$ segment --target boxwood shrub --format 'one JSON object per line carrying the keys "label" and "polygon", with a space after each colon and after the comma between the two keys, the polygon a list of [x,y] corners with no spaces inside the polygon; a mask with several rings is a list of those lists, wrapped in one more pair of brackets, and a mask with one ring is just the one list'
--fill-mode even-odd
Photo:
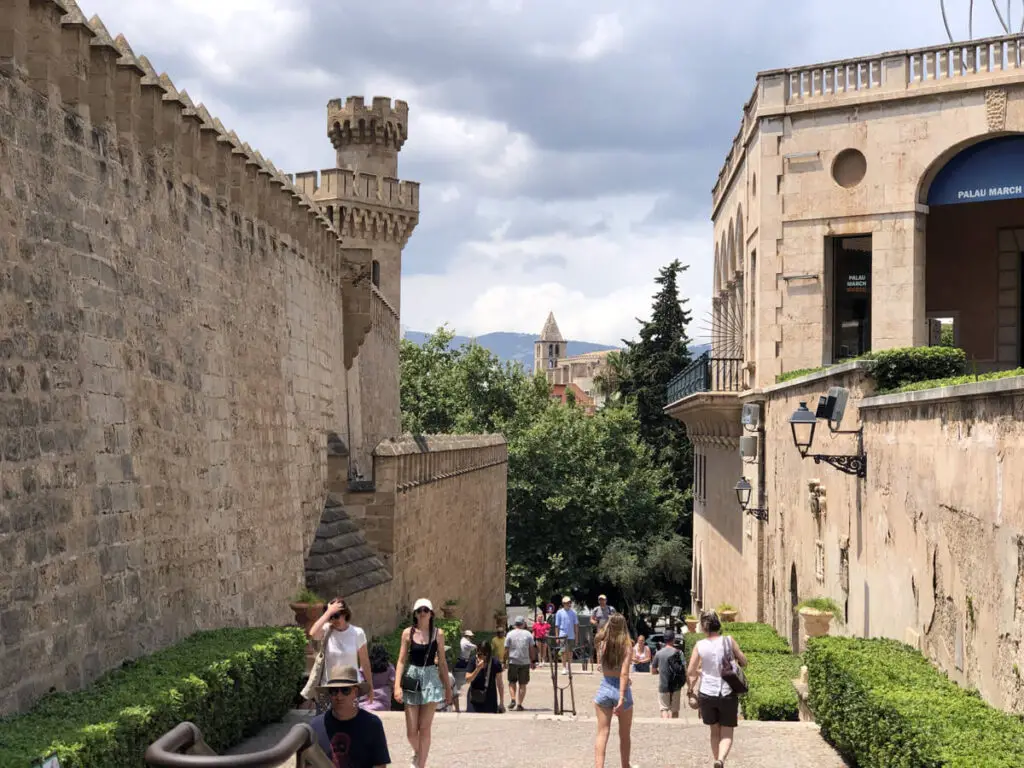
{"label": "boxwood shrub", "polygon": [[208,744],[219,753],[267,724],[279,720],[294,703],[304,677],[306,637],[300,628],[226,629],[197,633],[177,645],[121,666],[81,691],[53,693],[45,697],[28,713],[0,720],[0,766],[24,768],[41,763],[45,758],[56,755],[62,768],[137,768],[144,765],[143,752],[152,742],[182,721],[191,721],[201,729]]}
{"label": "boxwood shrub", "polygon": [[892,349],[871,353],[865,357],[872,361],[871,374],[875,381],[879,392],[887,392],[912,383],[961,376],[966,372],[967,360],[964,350],[956,348],[935,346],[937,347],[916,347]]}
{"label": "boxwood shrub", "polygon": [[[792,654],[788,642],[769,625],[750,622],[723,623],[722,633],[733,636],[748,659],[747,676],[751,691],[740,696],[740,706],[744,717],[751,720],[786,721],[798,721],[798,698],[792,683],[799,675],[801,663],[800,658]],[[701,633],[691,633],[684,635],[683,645],[687,659],[698,641],[706,636]]]}
{"label": "boxwood shrub", "polygon": [[1017,718],[988,706],[977,694],[958,687],[916,650],[894,640],[825,637],[810,639],[804,658],[809,670],[810,706],[825,738],[855,764],[864,768],[924,768],[982,766],[989,768],[1009,768],[1022,765],[1024,753],[1024,724]]}

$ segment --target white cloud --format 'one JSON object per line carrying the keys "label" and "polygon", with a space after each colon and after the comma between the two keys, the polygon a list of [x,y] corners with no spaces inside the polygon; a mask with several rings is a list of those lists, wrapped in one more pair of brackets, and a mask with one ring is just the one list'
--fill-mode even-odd
{"label": "white cloud", "polygon": [[613,13],[599,16],[593,20],[588,34],[584,40],[575,48],[573,58],[584,61],[593,60],[613,51],[621,50],[624,41],[625,31],[618,15]]}

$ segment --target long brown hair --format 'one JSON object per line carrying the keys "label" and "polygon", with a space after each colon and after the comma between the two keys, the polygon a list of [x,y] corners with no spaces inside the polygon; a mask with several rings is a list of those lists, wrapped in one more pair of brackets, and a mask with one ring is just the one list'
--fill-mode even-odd
{"label": "long brown hair", "polygon": [[626,658],[631,658],[632,645],[625,618],[622,614],[615,613],[611,616],[605,626],[599,632],[596,639],[597,644],[604,646],[602,653],[602,667],[606,670],[616,670],[620,668]]}

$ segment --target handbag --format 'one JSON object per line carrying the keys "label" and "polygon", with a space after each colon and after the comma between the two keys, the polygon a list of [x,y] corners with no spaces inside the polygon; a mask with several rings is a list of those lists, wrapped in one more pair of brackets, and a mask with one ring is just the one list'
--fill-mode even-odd
{"label": "handbag", "polygon": [[306,700],[311,700],[316,696],[317,690],[321,683],[323,675],[325,663],[325,652],[328,638],[332,630],[328,623],[318,652],[316,656],[305,685],[301,692],[301,696]]}
{"label": "handbag", "polygon": [[481,706],[486,703],[487,691],[489,687],[491,672],[493,665],[493,658],[488,660],[488,665],[485,674],[485,684],[482,689],[473,687],[470,688],[470,702],[475,706]]}
{"label": "handbag", "polygon": [[735,694],[742,694],[748,692],[749,688],[743,669],[736,661],[733,655],[731,638],[727,636],[724,639],[724,647],[723,668],[721,674],[722,680],[727,683]]}
{"label": "handbag", "polygon": [[[422,691],[422,678],[410,675],[408,671],[411,666],[416,666],[407,664],[402,676],[401,685],[403,692],[408,692],[418,694]],[[426,656],[427,661],[431,658],[431,651],[436,641],[436,635],[428,645]],[[410,646],[412,641],[412,631],[410,634]]]}

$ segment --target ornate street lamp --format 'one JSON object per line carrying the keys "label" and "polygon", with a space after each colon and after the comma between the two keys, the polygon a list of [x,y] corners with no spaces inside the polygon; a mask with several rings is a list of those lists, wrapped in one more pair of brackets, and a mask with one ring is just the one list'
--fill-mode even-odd
{"label": "ornate street lamp", "polygon": [[798,409],[794,412],[789,421],[792,431],[794,442],[802,458],[806,458],[813,442],[817,419],[815,415],[807,409],[806,402],[800,402]]}
{"label": "ornate street lamp", "polygon": [[741,478],[734,488],[740,507],[745,513],[765,522],[768,520],[768,510],[765,508],[749,508],[752,491],[752,486],[745,476]]}
{"label": "ornate street lamp", "polygon": [[[824,418],[828,420],[830,431],[834,434],[849,434],[856,435],[858,444],[857,453],[850,455],[810,454],[816,464],[826,463],[845,473],[862,478],[866,478],[866,455],[863,450],[863,427],[856,430],[837,430],[832,421],[831,405],[826,402]],[[805,402],[800,402],[799,407],[789,419],[793,435],[794,443],[802,458],[807,458],[813,442],[817,418],[807,407]]]}

